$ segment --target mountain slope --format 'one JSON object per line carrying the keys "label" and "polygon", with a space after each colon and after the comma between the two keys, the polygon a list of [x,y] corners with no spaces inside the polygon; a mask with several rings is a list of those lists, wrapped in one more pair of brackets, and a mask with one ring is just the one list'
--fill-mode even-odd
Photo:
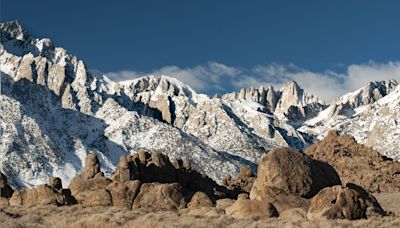
{"label": "mountain slope", "polygon": [[35,185],[46,182],[49,176],[60,176],[66,186],[76,173],[80,172],[87,153],[92,152],[97,154],[107,175],[113,170],[120,156],[139,151],[161,152],[172,158],[182,158],[190,161],[193,168],[219,182],[226,175],[235,175],[241,165],[249,165],[254,169],[261,156],[273,148],[287,146],[303,150],[311,143],[325,135],[332,128],[353,135],[357,141],[371,146],[389,157],[400,159],[396,139],[400,139],[398,121],[400,89],[395,81],[372,82],[359,90],[342,96],[329,105],[303,89],[294,81],[289,82],[277,91],[272,86],[243,89],[238,92],[226,94],[219,98],[211,98],[206,95],[197,93],[193,89],[172,77],[151,75],[128,81],[115,82],[103,75],[89,71],[84,62],[61,48],[54,46],[50,39],[36,39],[27,33],[17,21],[0,23],[1,34],[0,69],[2,73],[0,101],[0,170],[15,181],[13,185],[18,187]]}
{"label": "mountain slope", "polygon": [[358,142],[372,147],[384,155],[396,160],[400,159],[399,146],[395,143],[399,136],[398,113],[398,104],[400,104],[400,87],[395,80],[388,80],[386,81],[380,81],[372,82],[360,89],[337,98],[330,106],[318,114],[318,116],[305,122],[305,124],[298,130],[307,134],[316,136],[317,139],[322,139],[331,129],[335,129],[342,133],[353,135]]}
{"label": "mountain slope", "polygon": [[249,165],[256,169],[255,162],[269,149],[279,146],[296,146],[302,149],[306,143],[302,136],[290,125],[270,115],[253,108],[260,105],[254,102],[244,103],[219,99],[212,99],[205,95],[198,94],[188,86],[171,77],[163,76],[149,76],[129,81],[113,82],[103,75],[97,75],[88,71],[85,63],[61,48],[55,47],[49,39],[35,39],[26,32],[17,21],[13,21],[0,24],[2,36],[0,55],[0,69],[2,73],[2,88],[0,114],[0,145],[1,150],[0,163],[1,171],[12,177],[15,186],[29,186],[46,182],[48,177],[52,175],[60,176],[67,185],[71,178],[82,169],[82,162],[88,152],[95,152],[100,158],[106,173],[110,172],[118,161],[119,156],[136,151],[156,151],[189,160],[194,168],[218,181],[225,175],[234,175],[242,165]]}

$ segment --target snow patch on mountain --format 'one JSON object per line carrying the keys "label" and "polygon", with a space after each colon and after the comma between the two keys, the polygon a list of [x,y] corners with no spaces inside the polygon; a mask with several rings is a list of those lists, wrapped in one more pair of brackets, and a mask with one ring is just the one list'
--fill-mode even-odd
{"label": "snow patch on mountain", "polygon": [[16,21],[1,23],[0,70],[2,74],[0,102],[0,170],[14,181],[13,185],[19,187],[45,183],[50,176],[61,177],[66,187],[74,175],[82,170],[83,161],[88,153],[97,153],[106,175],[110,175],[121,155],[141,151],[165,153],[172,158],[182,158],[190,161],[193,168],[217,181],[221,180],[226,175],[236,175],[240,166],[250,165],[254,170],[259,159],[271,149],[281,146],[288,146],[303,150],[314,140],[322,137],[332,128],[351,134],[360,142],[371,146],[386,155],[396,159],[400,158],[397,143],[400,139],[399,120],[400,89],[395,80],[372,82],[360,89],[339,98],[329,105],[301,88],[292,80],[276,91],[272,86],[246,89],[212,98],[195,92],[191,87],[172,77],[151,75],[127,81],[114,82],[105,75],[89,71],[84,62],[61,48],[55,47],[51,40],[33,38]]}

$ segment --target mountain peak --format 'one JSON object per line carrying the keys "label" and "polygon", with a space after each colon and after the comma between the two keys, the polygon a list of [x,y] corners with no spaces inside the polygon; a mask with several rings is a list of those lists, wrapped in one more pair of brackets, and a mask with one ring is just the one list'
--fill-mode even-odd
{"label": "mountain peak", "polygon": [[286,82],[285,85],[290,86],[292,86],[299,87],[298,83],[294,80],[290,80]]}
{"label": "mountain peak", "polygon": [[281,88],[281,91],[286,89],[286,90],[288,89],[292,91],[297,91],[302,90],[301,88],[296,81],[292,80],[289,80],[291,81],[287,81]]}
{"label": "mountain peak", "polygon": [[2,31],[10,37],[8,38],[12,38],[23,41],[27,40],[30,36],[28,33],[22,26],[19,22],[18,20],[11,20],[13,21],[9,21],[2,23],[0,23],[0,30]]}
{"label": "mountain peak", "polygon": [[203,94],[199,94],[193,90],[190,86],[173,77],[165,75],[148,75],[142,77],[131,80],[123,81],[119,82],[119,87],[123,89],[125,93],[129,94],[132,96],[135,94],[140,94],[144,96],[152,97],[152,99],[157,99],[158,96],[185,97],[189,100],[194,104],[198,102],[201,99],[206,99],[209,97]]}
{"label": "mountain peak", "polygon": [[333,103],[339,104],[343,104],[348,103],[352,108],[356,108],[360,106],[371,104],[378,100],[387,95],[397,87],[398,83],[395,79],[389,79],[391,80],[372,81],[367,84],[361,88],[352,92],[346,94],[336,99]]}
{"label": "mountain peak", "polygon": [[196,93],[190,86],[184,83],[176,78],[170,76],[164,75],[145,75],[147,76],[140,77],[135,79],[123,81],[120,81],[119,84],[122,85],[128,86],[133,84],[142,83],[146,84],[148,88],[156,89],[160,84],[162,91],[166,91],[170,89],[174,89],[190,91],[190,93]]}

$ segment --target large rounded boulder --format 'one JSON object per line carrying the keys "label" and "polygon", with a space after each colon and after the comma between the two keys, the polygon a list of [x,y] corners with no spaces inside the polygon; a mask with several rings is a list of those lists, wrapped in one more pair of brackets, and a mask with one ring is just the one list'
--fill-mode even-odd
{"label": "large rounded boulder", "polygon": [[290,148],[278,148],[271,151],[263,157],[259,163],[257,173],[257,177],[250,194],[250,198],[260,198],[264,191],[268,191],[267,187],[273,187],[284,190],[288,193],[305,198],[310,198],[312,197],[325,187],[341,184],[340,178],[335,170],[329,165],[320,161],[314,160],[306,155]]}
{"label": "large rounded boulder", "polygon": [[188,208],[194,208],[207,207],[211,207],[213,206],[213,202],[211,200],[208,196],[208,195],[203,192],[199,191],[198,190],[191,198],[191,199],[187,205]]}
{"label": "large rounded boulder", "polygon": [[383,216],[386,214],[375,198],[360,187],[353,184],[351,184],[345,187],[340,185],[331,187],[324,188],[312,199],[310,207],[307,214],[307,219],[347,219],[351,220],[371,217],[372,216]]}
{"label": "large rounded boulder", "polygon": [[253,188],[252,194],[250,196],[251,200],[256,200],[264,202],[272,203],[276,208],[279,213],[292,208],[301,208],[306,211],[308,210],[310,204],[309,200],[296,195],[291,194],[281,189],[274,187],[266,186],[262,189],[258,190],[257,188]]}
{"label": "large rounded boulder", "polygon": [[173,210],[185,208],[186,204],[182,187],[177,183],[145,183],[140,187],[140,191],[133,203],[132,208],[138,208],[149,211],[154,211]]}

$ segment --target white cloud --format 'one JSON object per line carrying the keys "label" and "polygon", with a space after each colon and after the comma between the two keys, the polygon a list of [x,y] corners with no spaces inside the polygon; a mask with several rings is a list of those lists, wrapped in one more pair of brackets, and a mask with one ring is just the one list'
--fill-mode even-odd
{"label": "white cloud", "polygon": [[120,81],[132,79],[140,77],[146,75],[166,75],[174,77],[183,82],[189,85],[194,89],[202,92],[217,91],[224,91],[223,83],[224,84],[225,77],[229,78],[233,78],[240,74],[240,70],[226,65],[214,62],[210,62],[206,65],[200,65],[190,68],[181,68],[177,66],[166,66],[148,73],[139,73],[135,71],[125,71],[105,73],[108,77],[116,81]]}
{"label": "white cloud", "polygon": [[379,63],[371,61],[365,64],[355,64],[348,66],[346,73],[337,73],[332,71],[318,72],[313,72],[299,67],[293,64],[283,65],[279,64],[261,65],[248,69],[229,66],[215,62],[209,62],[208,64],[185,68],[181,68],[177,66],[166,66],[148,73],[143,73],[132,71],[125,71],[106,73],[110,78],[116,81],[128,80],[146,75],[153,74],[158,75],[162,74],[174,77],[189,85],[197,91],[210,94],[230,92],[245,87],[254,87],[272,85],[277,89],[289,80],[295,80],[303,88],[327,101],[346,93],[357,89],[372,81],[391,79],[395,79],[400,81],[400,62]]}
{"label": "white cloud", "polygon": [[350,65],[348,68],[348,74],[347,72],[348,77],[347,86],[351,88],[357,88],[362,86],[371,81],[383,80],[394,79],[398,80],[400,83],[400,62],[379,63],[372,61],[368,62],[370,63],[359,65]]}

